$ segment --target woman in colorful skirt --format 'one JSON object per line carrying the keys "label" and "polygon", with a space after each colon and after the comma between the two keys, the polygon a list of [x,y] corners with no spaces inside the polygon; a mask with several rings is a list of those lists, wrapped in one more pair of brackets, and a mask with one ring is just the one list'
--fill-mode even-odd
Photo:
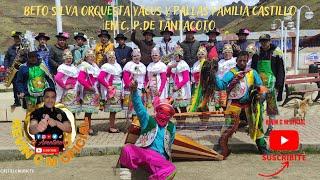
{"label": "woman in colorful skirt", "polygon": [[64,63],[59,66],[57,70],[57,73],[54,78],[57,85],[56,84],[57,97],[56,101],[61,103],[65,105],[71,112],[75,113],[79,111],[79,95],[78,97],[77,79],[79,72],[78,68],[77,68],[72,64],[73,58],[71,51],[67,50],[65,50],[63,56]]}
{"label": "woman in colorful skirt", "polygon": [[217,61],[208,59],[206,57],[207,51],[205,47],[201,46],[198,51],[198,58],[201,60],[198,60],[198,67],[192,69],[191,71],[197,69],[197,74],[192,74],[195,78],[193,79],[197,79],[197,83],[192,95],[192,100],[191,105],[189,109],[189,112],[198,112],[209,111],[208,105],[213,96],[215,88],[215,78],[214,78],[217,71],[218,64]]}
{"label": "woman in colorful skirt", "polygon": [[104,101],[104,111],[106,112],[110,112],[109,128],[108,132],[111,133],[119,133],[119,128],[118,130],[115,126],[115,121],[116,113],[121,111],[122,109],[122,105],[121,103],[122,99],[122,95],[123,85],[121,77],[122,75],[122,69],[120,65],[116,62],[115,52],[113,51],[108,51],[106,55],[107,55],[107,61],[108,62],[103,65],[102,65],[100,73],[98,77],[98,80],[100,84],[101,96]]}
{"label": "woman in colorful skirt", "polygon": [[[173,96],[174,101],[173,106],[175,109],[177,113],[179,107],[180,111],[181,112],[187,112],[187,107],[190,103],[191,99],[191,92],[190,77],[189,72],[190,74],[190,69],[187,63],[183,60],[182,59],[183,55],[183,51],[181,47],[177,46],[175,51],[174,54],[175,59],[171,62],[168,65],[167,72],[167,76],[171,77],[173,81],[173,83],[169,89],[169,94]],[[181,125],[180,127],[182,127],[185,122],[185,117],[183,118],[176,118],[177,120],[181,120],[181,121],[177,123]]]}
{"label": "woman in colorful skirt", "polygon": [[146,85],[148,93],[148,105],[150,105],[152,101],[155,97],[159,97],[160,99],[161,100],[166,99],[168,96],[167,76],[166,74],[167,70],[167,66],[161,61],[160,60],[160,52],[158,48],[153,48],[151,54],[151,55],[153,62],[148,65],[147,70],[147,75],[146,79],[147,85]]}
{"label": "woman in colorful skirt", "polygon": [[[230,70],[230,69],[235,67],[236,65],[236,58],[233,57],[233,52],[232,45],[228,44],[225,44],[223,48],[223,55],[224,59],[221,59],[218,63],[218,70],[217,75],[219,78],[223,78],[224,74]],[[216,110],[218,110],[222,111],[224,107],[225,108],[226,108],[227,98],[227,92],[224,90],[220,90],[222,91],[215,91],[214,100],[215,98],[215,106]]]}
{"label": "woman in colorful skirt", "polygon": [[198,61],[196,61],[191,69],[191,76],[192,90],[192,94],[193,96],[194,92],[198,85],[200,80],[200,74],[201,68],[204,63],[207,59],[207,51],[205,47],[201,46],[200,46],[197,53]]}
{"label": "woman in colorful skirt", "polygon": [[[145,92],[145,86],[146,66],[142,63],[140,62],[141,58],[141,54],[140,49],[136,48],[134,48],[132,54],[132,60],[130,61],[124,66],[123,71],[124,92],[124,96],[123,105],[124,110],[128,110],[129,113],[133,112],[133,118],[136,117],[133,108],[132,104],[130,100],[130,90],[129,88],[133,81],[137,81],[138,85],[138,92],[141,97],[143,92]],[[144,102],[145,104],[145,98],[142,98]]]}
{"label": "woman in colorful skirt", "polygon": [[89,121],[89,135],[97,135],[97,132],[92,129],[91,126],[91,117],[92,113],[96,113],[98,112],[99,104],[99,94],[97,77],[98,77],[100,70],[96,63],[94,62],[95,60],[95,56],[94,52],[91,49],[86,52],[85,59],[78,67],[80,72],[78,78],[80,93],[81,107],[81,111],[85,113],[85,117],[87,117]]}

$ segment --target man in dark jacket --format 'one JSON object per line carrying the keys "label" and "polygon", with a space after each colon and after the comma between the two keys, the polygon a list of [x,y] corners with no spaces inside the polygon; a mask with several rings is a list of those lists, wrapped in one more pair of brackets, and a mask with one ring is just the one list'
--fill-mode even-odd
{"label": "man in dark jacket", "polygon": [[[282,96],[283,88],[285,77],[285,73],[284,64],[282,56],[282,51],[276,46],[271,43],[271,38],[269,34],[264,34],[259,37],[259,41],[261,45],[260,49],[257,54],[258,54],[259,58],[252,60],[252,66],[259,74],[263,82],[263,85],[267,87],[269,91],[266,95],[267,109],[267,114],[270,119],[275,119],[275,116],[279,114],[279,113],[276,101],[282,101]],[[268,136],[272,129],[270,124],[265,135]],[[278,94],[276,99],[276,89]]]}
{"label": "man in dark jacket", "polygon": [[153,42],[153,38],[155,35],[152,30],[148,29],[147,30],[143,32],[144,40],[140,40],[136,39],[136,31],[132,29],[131,40],[132,41],[137,45],[140,50],[141,54],[141,62],[146,66],[148,66],[152,61],[151,56],[151,52],[153,48],[154,48],[156,44]]}
{"label": "man in dark jacket", "polygon": [[246,49],[248,45],[247,37],[250,33],[249,30],[245,29],[239,29],[239,32],[235,34],[238,36],[238,41],[234,44],[233,45],[233,53],[234,51],[233,56],[236,57],[237,57],[239,52],[242,51],[246,51]]}
{"label": "man in dark jacket", "polygon": [[57,72],[57,67],[63,63],[63,53],[65,49],[68,49],[68,46],[66,42],[69,38],[69,34],[65,32],[56,34],[57,39],[57,43],[52,47],[51,56],[49,63],[51,68],[51,73],[55,75]]}
{"label": "man in dark jacket", "polygon": [[194,28],[187,30],[183,33],[186,34],[186,38],[182,43],[178,43],[178,45],[180,45],[183,50],[184,54],[183,59],[189,66],[189,67],[193,67],[193,65],[197,60],[197,53],[200,46],[200,42],[198,41],[194,38],[194,34],[196,33],[196,29]]}
{"label": "man in dark jacket", "polygon": [[132,48],[126,45],[125,42],[128,39],[121,33],[117,35],[115,39],[119,45],[118,46],[115,50],[116,59],[117,61],[121,66],[123,68],[126,63],[130,61],[131,61]]}
{"label": "man in dark jacket", "polygon": [[50,50],[48,46],[47,45],[47,41],[51,38],[44,33],[40,33],[34,38],[39,42],[39,46],[37,47],[37,51],[38,55],[40,58],[45,64],[50,71],[51,67],[49,66],[50,54]]}
{"label": "man in dark jacket", "polygon": [[[14,40],[14,44],[8,48],[7,52],[4,59],[4,67],[7,69],[11,67],[15,59],[17,54],[21,47],[21,39],[22,33],[20,32],[14,32],[13,31],[12,36]],[[11,106],[16,107],[21,106],[21,105],[20,101],[18,97],[18,93],[17,86],[15,82],[16,78],[16,75],[15,75],[12,81],[13,86],[14,100],[14,104]],[[18,66],[17,68],[19,68]]]}

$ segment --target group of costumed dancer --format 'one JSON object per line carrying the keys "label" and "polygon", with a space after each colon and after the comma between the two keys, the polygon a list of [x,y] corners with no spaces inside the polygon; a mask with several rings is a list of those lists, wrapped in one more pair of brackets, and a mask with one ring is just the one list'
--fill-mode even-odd
{"label": "group of costumed dancer", "polygon": [[[120,161],[123,170],[122,174],[128,174],[128,169],[135,169],[143,164],[151,174],[150,179],[158,179],[173,178],[175,173],[175,167],[170,161],[170,149],[174,140],[176,127],[170,120],[176,112],[202,112],[209,111],[209,105],[214,104],[215,110],[224,111],[225,117],[225,124],[221,131],[218,150],[225,158],[231,153],[228,147],[228,140],[238,128],[240,120],[240,112],[244,110],[249,126],[250,137],[256,142],[259,151],[263,154],[269,153],[263,130],[263,101],[267,99],[267,114],[272,118],[278,114],[275,96],[275,85],[279,85],[274,68],[283,61],[278,60],[280,53],[277,49],[265,52],[262,44],[261,51],[257,53],[254,45],[248,45],[247,50],[239,52],[237,58],[232,57],[233,51],[231,44],[225,44],[223,48],[223,59],[217,62],[218,52],[209,59],[206,47],[200,46],[197,54],[198,60],[191,68],[183,59],[183,51],[180,46],[176,46],[171,61],[166,65],[161,60],[159,48],[153,48],[151,53],[152,61],[147,67],[141,62],[141,54],[139,49],[133,49],[132,58],[123,68],[117,63],[114,51],[107,51],[106,56],[106,62],[99,67],[95,62],[95,52],[90,49],[86,51],[84,59],[75,66],[72,62],[73,56],[69,50],[65,50],[63,56],[64,63],[59,66],[56,74],[53,78],[34,52],[29,53],[28,62],[20,68],[17,78],[19,96],[24,97],[29,107],[34,106],[38,103],[44,89],[48,87],[53,87],[56,82],[57,102],[63,103],[72,113],[84,112],[89,121],[89,134],[94,135],[98,134],[91,128],[91,115],[98,112],[101,107],[103,111],[110,113],[109,133],[119,132],[115,124],[116,113],[124,110],[132,113],[133,118],[138,118],[141,126],[141,134],[135,145],[127,145],[123,148]],[[180,127],[185,125],[185,117],[181,117],[176,121]],[[149,115],[146,109],[153,106],[155,113],[154,117]],[[167,98],[171,98],[170,103]]]}
{"label": "group of costumed dancer", "polygon": [[[274,89],[261,78],[267,70],[262,70],[263,68],[267,69],[271,67],[271,59],[262,61],[253,57],[255,53],[255,46],[249,45],[246,51],[239,51],[237,58],[232,58],[232,46],[227,44],[223,47],[224,58],[222,61],[208,60],[206,57],[207,53],[204,47],[200,47],[198,53],[199,60],[191,70],[192,75],[193,93],[192,101],[189,112],[209,111],[208,105],[212,100],[218,104],[215,106],[217,110],[223,107],[225,114],[225,124],[221,131],[217,150],[222,154],[225,159],[231,152],[228,147],[228,140],[238,128],[240,121],[240,114],[243,109],[249,125],[249,133],[251,138],[255,141],[259,151],[262,154],[269,154],[270,152],[267,146],[263,129],[263,104],[268,95],[274,104],[275,95]],[[131,171],[143,165],[150,174],[149,179],[172,179],[176,173],[175,167],[170,161],[170,148],[173,142],[175,131],[175,125],[169,120],[177,111],[173,107],[186,107],[186,101],[178,101],[174,103],[178,98],[173,95],[173,104],[171,105],[163,98],[161,103],[154,103],[155,113],[154,117],[149,115],[140,98],[136,87],[136,83],[132,80],[131,87],[131,95],[134,108],[138,116],[141,127],[141,133],[136,143],[127,145],[123,149],[120,158],[121,169],[120,170],[120,176],[123,180],[130,176]],[[179,72],[180,76],[172,78],[174,82],[173,92],[177,92],[189,75],[185,73],[188,69],[180,58],[176,57],[174,61],[168,64],[167,72],[171,78],[172,73]],[[252,69],[248,63],[256,64],[260,64],[258,70]],[[268,79],[275,77],[270,72]],[[187,91],[182,91],[184,96]],[[269,107],[270,101],[266,101]]]}

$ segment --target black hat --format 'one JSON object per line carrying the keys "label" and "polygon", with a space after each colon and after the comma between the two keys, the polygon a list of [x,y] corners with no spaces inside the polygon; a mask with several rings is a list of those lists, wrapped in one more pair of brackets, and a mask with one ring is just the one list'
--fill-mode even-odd
{"label": "black hat", "polygon": [[107,30],[100,30],[100,35],[99,33],[98,37],[105,36],[107,36],[108,39],[112,38],[111,37]]}
{"label": "black hat", "polygon": [[22,32],[18,32],[14,31],[11,33],[11,37],[18,37],[22,35]]}
{"label": "black hat", "polygon": [[74,37],[75,41],[77,38],[81,38],[85,41],[87,41],[87,36],[83,33],[80,32],[78,33],[73,34],[75,35]]}
{"label": "black hat", "polygon": [[264,34],[259,37],[259,42],[260,42],[264,40],[271,40],[271,38],[269,34]]}
{"label": "black hat", "polygon": [[208,36],[213,33],[215,33],[217,37],[218,35],[219,37],[220,33],[219,29],[215,28],[211,30],[206,33],[207,36],[208,34]]}
{"label": "black hat", "polygon": [[55,36],[58,38],[70,39],[69,38],[69,33],[65,32],[60,32]]}
{"label": "black hat", "polygon": [[152,30],[148,29],[144,31],[143,32],[143,36],[145,36],[147,34],[151,34],[152,36],[156,36],[155,35]]}
{"label": "black hat", "polygon": [[198,32],[197,31],[195,27],[191,27],[193,28],[188,28],[184,31],[184,35],[185,34],[189,32],[194,33],[194,34]]}
{"label": "black hat", "polygon": [[121,33],[119,35],[118,33],[115,39],[114,37],[115,40],[122,39],[127,40],[127,37],[123,36],[125,35]]}
{"label": "black hat", "polygon": [[42,37],[44,37],[47,41],[51,39],[50,38],[48,35],[47,37],[45,33],[40,33],[34,38],[37,40],[38,40]]}
{"label": "black hat", "polygon": [[174,33],[174,31],[173,30],[169,30],[169,28],[167,27],[162,31],[160,33],[162,36],[165,32],[169,32],[170,34],[171,37]]}
{"label": "black hat", "polygon": [[239,29],[239,32],[235,34],[237,35],[240,36],[238,35],[243,34],[247,36],[250,34],[249,30],[244,28],[245,29]]}

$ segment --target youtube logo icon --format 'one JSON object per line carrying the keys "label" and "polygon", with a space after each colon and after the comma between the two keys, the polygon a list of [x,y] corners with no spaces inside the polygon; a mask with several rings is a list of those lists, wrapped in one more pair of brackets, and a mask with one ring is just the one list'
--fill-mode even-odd
{"label": "youtube logo icon", "polygon": [[294,130],[273,130],[272,132],[271,130],[269,141],[270,145],[270,149],[274,151],[294,151],[298,150],[299,146],[299,136],[298,131]]}

